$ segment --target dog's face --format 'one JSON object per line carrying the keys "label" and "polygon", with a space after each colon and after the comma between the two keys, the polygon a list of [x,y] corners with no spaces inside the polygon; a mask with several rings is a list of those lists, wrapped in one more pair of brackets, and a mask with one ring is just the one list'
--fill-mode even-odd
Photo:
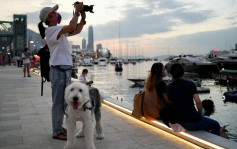
{"label": "dog's face", "polygon": [[89,94],[89,90],[87,85],[86,87],[86,85],[79,82],[75,82],[73,83],[68,86],[67,87],[65,91],[65,99],[67,104],[75,110],[76,110],[82,107],[84,103],[88,101],[90,99]]}

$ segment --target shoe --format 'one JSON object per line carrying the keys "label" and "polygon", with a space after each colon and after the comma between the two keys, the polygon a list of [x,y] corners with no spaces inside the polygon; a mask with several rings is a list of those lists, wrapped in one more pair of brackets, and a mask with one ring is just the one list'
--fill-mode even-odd
{"label": "shoe", "polygon": [[56,135],[57,134],[53,134],[53,139],[66,140],[67,140],[67,135],[63,132],[60,133]]}
{"label": "shoe", "polygon": [[29,74],[28,77],[31,77]]}
{"label": "shoe", "polygon": [[63,128],[63,131],[66,135],[67,133],[67,129],[65,128]]}
{"label": "shoe", "polygon": [[26,77],[25,74],[24,77]]}

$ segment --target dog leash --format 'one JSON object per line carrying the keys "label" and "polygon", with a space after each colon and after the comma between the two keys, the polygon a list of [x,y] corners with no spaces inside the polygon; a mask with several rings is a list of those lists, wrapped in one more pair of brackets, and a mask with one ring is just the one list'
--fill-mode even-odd
{"label": "dog leash", "polygon": [[90,107],[88,107],[86,105],[89,101],[88,99],[88,101],[84,103],[83,108],[84,111],[86,111],[86,109],[93,111],[91,110],[95,107],[94,106]]}

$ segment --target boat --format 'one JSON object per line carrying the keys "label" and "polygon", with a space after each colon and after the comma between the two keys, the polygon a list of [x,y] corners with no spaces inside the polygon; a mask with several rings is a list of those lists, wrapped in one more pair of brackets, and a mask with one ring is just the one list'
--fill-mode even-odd
{"label": "boat", "polygon": [[130,62],[134,65],[136,64],[136,61],[134,61]]}
{"label": "boat", "polygon": [[128,59],[124,59],[123,62],[124,64],[128,64],[129,63]]}
{"label": "boat", "polygon": [[[197,73],[191,73],[185,72],[184,74],[184,78],[188,80],[193,81],[196,85],[197,89],[197,93],[210,93],[210,89],[205,87],[202,87],[202,82],[201,84],[202,80],[199,77]],[[143,78],[138,78],[136,79],[127,79],[130,81],[134,82],[135,84],[131,86],[132,88],[135,87],[144,87],[146,83],[145,80],[147,79]],[[171,77],[167,76],[165,77],[162,78],[162,79],[167,85],[171,83],[173,81]]]}
{"label": "boat", "polygon": [[78,58],[77,60],[76,58],[76,62],[75,65],[78,66],[83,66],[84,63],[83,60]]}
{"label": "boat", "polygon": [[225,96],[225,100],[228,101],[233,101],[237,102],[237,91],[230,91],[228,92],[224,92],[223,95]]}
{"label": "boat", "polygon": [[107,64],[107,59],[103,57],[99,58],[98,59],[98,66],[106,66]]}
{"label": "boat", "polygon": [[111,59],[110,57],[109,63],[112,64],[116,64],[117,60],[117,58],[116,57],[112,57]]}
{"label": "boat", "polygon": [[233,70],[223,69],[225,70],[221,70],[219,74],[215,75],[214,76],[215,84],[218,85],[218,84],[222,85],[226,85],[229,84],[227,85],[237,86],[237,70]]}
{"label": "boat", "polygon": [[129,78],[128,80],[134,83],[141,82],[142,82],[146,80],[146,78],[134,78],[136,79]]}
{"label": "boat", "polygon": [[134,84],[130,86],[131,88],[138,87],[144,87],[146,78],[129,78],[128,80],[134,83]]}
{"label": "boat", "polygon": [[98,59],[94,59],[94,64],[98,65],[96,64],[98,64]]}
{"label": "boat", "polygon": [[226,69],[237,70],[237,66],[236,68],[237,62],[237,49],[233,49],[228,51],[223,51],[215,50],[211,51],[207,58],[208,61],[212,62],[217,64],[220,69]]}
{"label": "boat", "polygon": [[84,58],[83,56],[83,66],[93,66],[93,58],[89,56],[85,56]]}
{"label": "boat", "polygon": [[123,70],[122,66],[122,62],[116,62],[115,67],[115,71],[118,72],[122,72]]}
{"label": "boat", "polygon": [[168,62],[165,66],[165,67],[169,73],[170,71],[171,65],[177,63],[183,64],[182,65],[183,67],[185,72],[193,73],[197,73],[201,78],[212,78],[213,76],[213,74],[215,74],[219,73],[219,68],[217,64],[215,63],[210,62],[200,58],[189,56],[180,56],[175,58],[174,58]]}

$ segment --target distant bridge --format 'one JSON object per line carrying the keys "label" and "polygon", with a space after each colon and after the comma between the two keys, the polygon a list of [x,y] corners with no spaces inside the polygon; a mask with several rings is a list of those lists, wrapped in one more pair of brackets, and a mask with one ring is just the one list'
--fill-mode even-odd
{"label": "distant bridge", "polygon": [[[13,51],[12,55],[16,55],[19,53],[17,52],[22,52],[27,46],[27,16],[25,15],[18,15],[14,14],[13,17],[13,21],[0,21],[0,37],[11,37],[9,38],[11,39],[7,38],[4,40],[0,41],[0,53],[7,49],[6,48],[6,47],[10,47],[10,51],[7,52]],[[10,44],[12,43],[13,41],[13,44]],[[11,43],[9,43],[10,41]]]}

